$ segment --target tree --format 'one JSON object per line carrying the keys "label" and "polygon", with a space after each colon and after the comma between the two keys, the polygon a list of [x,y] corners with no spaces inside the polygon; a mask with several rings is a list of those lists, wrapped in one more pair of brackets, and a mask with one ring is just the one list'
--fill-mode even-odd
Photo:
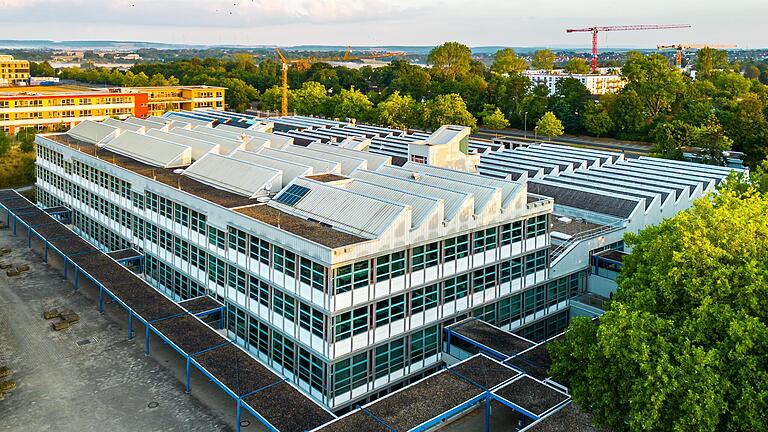
{"label": "tree", "polygon": [[708,78],[714,70],[726,68],[728,64],[727,59],[727,52],[708,47],[705,48],[699,49],[697,53],[696,65],[697,77],[700,78]]}
{"label": "tree", "polygon": [[532,65],[534,69],[551,70],[554,68],[555,59],[556,59],[554,52],[548,49],[542,49],[544,50],[539,50],[534,53],[532,61]]}
{"label": "tree", "polygon": [[733,142],[730,138],[724,135],[723,129],[715,115],[711,114],[704,125],[697,130],[693,145],[701,150],[701,154],[705,163],[724,166],[726,161],[723,152],[731,149]]}
{"label": "tree", "polygon": [[34,143],[35,135],[34,130],[29,128],[25,128],[16,133],[16,139],[19,143],[20,150],[23,152],[30,152],[34,150]]}
{"label": "tree", "polygon": [[338,118],[349,118],[361,121],[367,121],[371,116],[373,105],[366,95],[353,88],[349,90],[342,89],[339,95],[334,97],[335,101],[334,116]]}
{"label": "tree", "polygon": [[547,111],[536,123],[539,134],[546,136],[550,138],[559,136],[563,135],[564,131],[562,122],[550,111]]}
{"label": "tree", "polygon": [[622,76],[628,81],[622,92],[633,91],[641,101],[647,111],[648,116],[652,118],[660,114],[668,112],[678,96],[684,92],[686,83],[682,74],[670,67],[667,58],[659,54],[646,56],[636,52],[630,52],[626,63],[622,70]]}
{"label": "tree", "polygon": [[518,57],[514,50],[510,48],[505,48],[495,52],[494,61],[491,67],[491,71],[501,74],[517,74],[527,69],[528,66],[526,60]]}
{"label": "tree", "polygon": [[380,124],[389,127],[401,129],[405,129],[412,126],[416,126],[419,122],[419,104],[409,95],[402,96],[397,90],[385,100],[381,102],[377,105],[377,119]]}
{"label": "tree", "polygon": [[613,129],[613,122],[604,106],[596,102],[591,102],[586,105],[583,114],[581,118],[584,129],[598,137],[607,133]]}
{"label": "tree", "polygon": [[[281,109],[282,99],[282,88],[277,86],[273,86],[263,92],[260,98],[260,108],[264,110],[272,111],[276,111]],[[289,90],[289,95],[288,99],[289,105],[289,110],[293,107],[291,95],[292,91]]]}
{"label": "tree", "polygon": [[460,95],[456,94],[449,94],[445,95],[439,95],[424,104],[422,125],[431,130],[436,130],[441,126],[446,124],[466,126],[476,129],[477,121],[467,109],[466,105]]}
{"label": "tree", "polygon": [[749,79],[755,80],[759,79],[761,73],[759,68],[753,64],[750,64],[745,66],[743,73],[744,77],[748,78]]}
{"label": "tree", "polygon": [[52,66],[47,62],[38,63],[34,62],[30,62],[30,75],[36,77],[55,77],[56,73]]}
{"label": "tree", "polygon": [[592,413],[594,422],[618,430],[672,432],[673,431],[768,431],[768,363],[764,360],[768,347],[768,257],[768,198],[750,189],[739,193],[724,188],[719,195],[698,200],[692,208],[626,239],[633,252],[624,258],[617,292],[597,326],[586,319],[575,319],[563,341],[552,344],[550,351],[553,361],[550,372],[557,381],[569,386],[575,402]]}
{"label": "tree", "polygon": [[591,68],[585,59],[578,57],[573,57],[568,61],[564,67],[565,71],[575,74],[586,74],[590,72]]}
{"label": "tree", "polygon": [[257,90],[240,79],[236,78],[230,78],[226,77],[218,80],[219,81],[213,80],[211,85],[220,85],[227,88],[225,95],[225,102],[228,108],[237,111],[241,112],[251,107],[251,103],[257,99],[259,95]]}
{"label": "tree", "polygon": [[399,60],[393,63],[393,77],[388,89],[390,92],[398,91],[402,94],[412,96],[415,100],[420,101],[427,96],[431,85],[431,76],[425,68],[410,64],[405,61]]}
{"label": "tree", "polygon": [[11,144],[11,139],[9,135],[4,131],[0,130],[0,157],[5,156],[8,152],[10,150]]}
{"label": "tree", "polygon": [[659,124],[652,133],[655,140],[655,145],[651,148],[651,153],[656,156],[668,159],[683,160],[684,156],[683,154],[684,148],[693,146],[696,140],[697,128],[689,124],[678,120]]}
{"label": "tree", "polygon": [[496,107],[491,105],[487,105],[485,111],[481,114],[483,125],[490,129],[497,130],[503,129],[509,126],[509,121],[505,117],[501,110]]}
{"label": "tree", "polygon": [[635,91],[629,90],[616,95],[607,95],[600,99],[607,105],[608,111],[613,123],[618,136],[622,138],[637,138],[645,124],[646,113],[644,109],[642,101]]}
{"label": "tree", "polygon": [[427,58],[427,63],[432,66],[432,69],[435,75],[445,79],[450,79],[452,80],[465,75],[469,73],[471,68],[471,52],[470,48],[457,42],[447,42],[432,49]]}
{"label": "tree", "polygon": [[303,83],[300,89],[293,92],[293,108],[298,114],[305,115],[314,115],[316,116],[325,115],[331,111],[329,107],[330,98],[326,87],[319,83],[313,81],[309,81]]}

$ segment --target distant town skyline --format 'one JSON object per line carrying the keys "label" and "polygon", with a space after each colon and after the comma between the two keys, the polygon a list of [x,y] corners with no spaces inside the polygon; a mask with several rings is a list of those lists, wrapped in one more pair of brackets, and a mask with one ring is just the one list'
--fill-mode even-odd
{"label": "distant town skyline", "polygon": [[566,34],[566,28],[611,25],[684,23],[694,26],[688,29],[630,32],[605,32],[600,35],[600,48],[621,47],[653,47],[658,44],[687,43],[738,44],[739,48],[768,47],[768,32],[763,31],[763,20],[768,14],[768,2],[757,0],[742,0],[728,2],[681,0],[674,2],[651,0],[640,2],[597,0],[582,2],[559,0],[539,2],[477,0],[472,2],[453,0],[205,0],[165,0],[161,2],[145,0],[0,0],[0,39],[103,40],[124,40],[216,45],[432,45],[453,39],[474,46],[491,45],[518,46],[556,46],[589,47],[589,35],[584,33]]}

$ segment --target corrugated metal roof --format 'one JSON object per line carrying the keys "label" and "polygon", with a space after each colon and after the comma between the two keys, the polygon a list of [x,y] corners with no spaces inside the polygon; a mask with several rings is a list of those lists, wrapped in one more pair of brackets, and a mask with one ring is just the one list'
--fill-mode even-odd
{"label": "corrugated metal roof", "polygon": [[162,129],[166,128],[167,124],[166,122],[160,122],[147,120],[134,117],[129,117],[124,120],[124,122],[133,124],[146,127],[144,129]]}
{"label": "corrugated metal roof", "polygon": [[422,196],[414,194],[410,191],[406,191],[389,188],[377,184],[357,179],[342,186],[347,189],[368,196],[394,202],[398,202],[412,207],[412,219],[411,228],[418,228],[433,214],[437,211],[441,213],[440,221],[444,221],[444,212],[439,210],[444,210],[444,200],[435,198]]}
{"label": "corrugated metal roof", "polygon": [[229,155],[233,158],[282,171],[283,173],[283,182],[287,184],[295,178],[299,176],[311,175],[313,171],[312,167],[305,165],[261,154],[240,150]]}
{"label": "corrugated metal roof", "polygon": [[379,238],[409,210],[401,204],[383,201],[323,183],[313,181],[303,178],[298,178],[292,183],[307,187],[311,190],[292,206],[285,205],[275,201],[280,197],[280,193],[268,205],[304,218],[313,220],[330,225],[334,228],[369,239]]}
{"label": "corrugated metal roof", "polygon": [[103,140],[113,138],[119,134],[119,130],[116,128],[107,124],[99,123],[89,120],[85,120],[69,130],[66,134],[72,137],[92,144],[97,144],[102,142]]}
{"label": "corrugated metal roof", "polygon": [[182,175],[189,177],[219,189],[227,191],[252,198],[279,190],[282,185],[282,171],[236,159],[227,156],[210,153],[187,168]]}
{"label": "corrugated metal roof", "polygon": [[356,169],[366,169],[367,165],[367,160],[359,157],[351,157],[327,151],[312,149],[295,145],[285,147],[285,150],[302,155],[335,161],[341,163],[341,172],[343,175],[347,175]]}
{"label": "corrugated metal roof", "polygon": [[556,205],[560,205],[609,215],[625,219],[629,218],[643,199],[615,193],[601,192],[582,187],[567,185],[557,185],[545,180],[528,180],[528,192],[553,198]]}
{"label": "corrugated metal roof", "polygon": [[315,143],[309,145],[309,148],[313,149],[329,151],[335,152],[341,155],[358,158],[366,159],[368,163],[367,168],[371,170],[376,170],[383,165],[391,164],[391,156],[379,155],[367,152],[348,149],[338,147],[327,144],[321,144]]}
{"label": "corrugated metal roof", "polygon": [[103,123],[104,124],[118,128],[122,130],[137,132],[143,133],[146,130],[144,126],[126,122],[122,121],[109,117],[104,120]]}
{"label": "corrugated metal roof", "polygon": [[103,147],[114,152],[153,166],[164,168],[171,168],[187,166],[191,163],[192,157],[192,151],[190,147],[173,142],[160,139],[130,131],[126,131],[108,143]]}
{"label": "corrugated metal roof", "polygon": [[152,129],[147,131],[146,135],[157,138],[162,139],[191,147],[192,153],[192,159],[197,160],[201,158],[206,154],[210,152],[219,153],[219,145],[215,143],[188,137],[174,133],[166,132],[156,129]]}
{"label": "corrugated metal roof", "polygon": [[164,117],[183,122],[193,125],[197,125],[208,126],[212,125],[212,120],[204,120],[199,118],[195,118],[194,116],[181,113],[172,112],[164,113]]}
{"label": "corrugated metal roof", "polygon": [[206,141],[218,144],[220,145],[219,154],[228,155],[234,151],[244,148],[245,143],[241,141],[209,134],[194,130],[188,130],[181,128],[173,128],[170,132],[181,135]]}
{"label": "corrugated metal roof", "polygon": [[305,165],[312,166],[314,174],[325,173],[341,173],[341,164],[338,162],[326,159],[322,159],[298,154],[283,150],[268,148],[262,148],[258,153],[265,155],[289,161]]}

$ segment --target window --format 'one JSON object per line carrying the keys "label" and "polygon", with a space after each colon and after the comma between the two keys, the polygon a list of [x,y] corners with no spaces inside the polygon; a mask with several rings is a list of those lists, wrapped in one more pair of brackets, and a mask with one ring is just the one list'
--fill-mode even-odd
{"label": "window", "polygon": [[495,266],[490,266],[474,271],[473,274],[473,292],[476,293],[481,292],[489,288],[493,288],[495,284],[496,272]]}
{"label": "window", "polygon": [[[249,297],[253,300],[266,307],[269,307],[270,291],[269,285],[265,282],[254,276],[249,276]],[[251,303],[252,307],[256,304]]]}
{"label": "window", "polygon": [[435,284],[413,290],[411,294],[411,314],[419,313],[437,306],[439,301],[439,284]]}
{"label": "window", "polygon": [[235,250],[239,253],[246,254],[246,233],[233,227],[228,227],[228,245],[230,250]]}
{"label": "window", "polygon": [[467,296],[469,291],[469,278],[467,274],[447,279],[445,282],[445,286],[443,292],[443,304],[462,298]]}
{"label": "window", "polygon": [[218,229],[214,227],[209,227],[208,236],[210,244],[216,247],[221,249],[225,249],[226,245],[226,237],[224,231]]}
{"label": "window", "polygon": [[283,293],[278,290],[274,290],[273,297],[273,308],[275,312],[283,316],[286,320],[290,322],[294,322],[295,318],[295,299],[291,295]]}
{"label": "window", "polygon": [[392,372],[401,369],[404,365],[404,339],[399,339],[375,348],[375,356],[374,360],[375,364],[375,377],[378,378],[389,375]]}
{"label": "window", "polygon": [[249,254],[251,258],[260,262],[264,264],[269,265],[270,261],[270,251],[268,242],[257,237],[251,236],[250,239],[250,249]]}
{"label": "window", "polygon": [[175,256],[184,260],[188,260],[189,245],[188,242],[182,240],[176,237],[173,237],[173,252]]}
{"label": "window", "polygon": [[364,306],[351,311],[340,314],[334,317],[334,340],[335,342],[346,339],[358,334],[368,331],[369,314],[368,310],[368,306]]}
{"label": "window", "polygon": [[376,302],[375,311],[375,323],[376,327],[380,327],[404,318],[405,314],[405,295],[401,294],[393,297]]}
{"label": "window", "polygon": [[497,230],[494,226],[494,228],[489,228],[485,230],[478,231],[474,233],[474,242],[473,253],[479,253],[495,248],[497,245]]}
{"label": "window", "polygon": [[532,218],[529,218],[526,223],[526,238],[531,238],[535,237],[539,235],[546,234],[547,230],[547,215],[543,215]]}
{"label": "window", "polygon": [[302,257],[300,259],[300,278],[301,282],[312,287],[320,291],[324,291],[325,285],[325,268],[320,264],[314,262],[306,258]]}
{"label": "window", "polygon": [[541,250],[526,256],[526,266],[525,271],[526,275],[532,274],[538,271],[546,269],[547,254],[547,250]]}
{"label": "window", "polygon": [[504,326],[520,319],[521,317],[521,294],[517,294],[499,301],[499,326]]}
{"label": "window", "polygon": [[181,205],[176,204],[174,214],[174,221],[186,227],[189,227],[189,209]]}
{"label": "window", "polygon": [[275,201],[289,206],[293,206],[299,202],[310,190],[309,188],[299,185],[294,184],[290,186],[275,199]]}
{"label": "window", "polygon": [[424,164],[428,163],[427,162],[427,157],[423,156],[415,155],[411,155],[411,161],[414,162]]}
{"label": "window", "polygon": [[295,267],[296,261],[295,254],[280,247],[274,245],[274,266],[275,270],[282,272],[287,276],[291,277],[295,277]]}
{"label": "window", "polygon": [[203,271],[207,270],[206,269],[206,253],[197,247],[191,244],[190,249],[190,263],[195,267]]}
{"label": "window", "polygon": [[301,327],[320,337],[324,337],[324,326],[323,313],[304,303],[300,303],[299,312],[300,310],[299,319],[299,323]]}
{"label": "window", "polygon": [[269,329],[267,325],[254,318],[250,318],[248,340],[249,346],[269,356],[269,348],[270,344],[269,337]]}
{"label": "window", "polygon": [[444,243],[445,262],[449,262],[459,258],[467,257],[469,253],[469,237],[467,234],[453,238],[446,239]]}
{"label": "window", "polygon": [[525,298],[524,311],[525,315],[527,315],[543,310],[546,305],[546,284],[538,287],[532,288],[525,292]]}
{"label": "window", "polygon": [[311,387],[316,389],[321,392],[325,390],[324,387],[325,365],[322,360],[305,349],[298,346],[298,374],[299,378],[310,384]]}
{"label": "window", "polygon": [[246,315],[244,311],[231,304],[227,304],[227,329],[236,334],[240,338],[244,340],[246,339]]}
{"label": "window", "polygon": [[492,304],[482,307],[478,308],[473,311],[473,316],[492,325],[496,323],[496,304]]}
{"label": "window", "polygon": [[376,260],[376,278],[377,282],[382,281],[403,275],[405,272],[405,251],[401,251],[392,254],[379,257]]}
{"label": "window", "polygon": [[368,356],[366,352],[338,362],[334,366],[334,392],[337,394],[347,392],[366,383],[367,379],[368,363]]}
{"label": "window", "polygon": [[296,348],[294,343],[289,340],[278,333],[274,331],[273,336],[273,356],[274,361],[284,366],[288,370],[293,370],[295,363],[294,357]]}
{"label": "window", "polygon": [[412,272],[437,265],[439,261],[439,242],[435,242],[413,248],[412,253]]}
{"label": "window", "polygon": [[160,216],[167,217],[165,218],[172,219],[173,217],[173,202],[170,200],[159,196],[159,212]]}
{"label": "window", "polygon": [[509,282],[522,276],[522,257],[518,257],[508,261],[502,262],[500,265],[500,282],[503,283]]}
{"label": "window", "polygon": [[225,266],[223,261],[213,256],[209,255],[208,259],[209,259],[208,267],[209,271],[208,276],[209,280],[220,286],[225,286],[226,279]]}
{"label": "window", "polygon": [[501,226],[501,244],[505,245],[517,242],[522,240],[523,236],[523,226],[522,221],[518,221],[510,224],[506,224]]}
{"label": "window", "polygon": [[336,294],[339,294],[367,286],[369,282],[369,261],[362,261],[360,262],[340,267],[336,271],[335,284]]}
{"label": "window", "polygon": [[412,334],[410,347],[411,351],[410,359],[412,363],[420,361],[430,356],[437,354],[438,350],[438,326],[432,326]]}
{"label": "window", "polygon": [[206,216],[200,213],[190,209],[190,221],[191,229],[199,233],[206,233]]}
{"label": "window", "polygon": [[547,306],[552,306],[564,301],[568,299],[569,283],[569,277],[563,277],[551,282],[547,286],[548,295],[547,302]]}
{"label": "window", "polygon": [[246,289],[246,276],[244,271],[234,266],[230,265],[228,266],[227,279],[228,283],[226,284],[231,288],[235,288],[239,292],[245,295]]}

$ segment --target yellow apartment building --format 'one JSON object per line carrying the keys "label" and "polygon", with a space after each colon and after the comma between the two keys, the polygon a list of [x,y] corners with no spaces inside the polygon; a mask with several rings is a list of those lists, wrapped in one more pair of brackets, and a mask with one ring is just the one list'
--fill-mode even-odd
{"label": "yellow apartment building", "polygon": [[206,86],[164,86],[160,87],[130,87],[122,88],[121,91],[125,93],[146,93],[148,96],[148,116],[161,116],[168,111],[174,111],[185,110],[192,111],[196,109],[214,109],[223,111],[225,106],[224,101],[226,88],[222,87]]}
{"label": "yellow apartment building", "polygon": [[18,60],[10,55],[0,55],[0,86],[22,86],[28,83],[30,76],[30,63],[26,60]]}

